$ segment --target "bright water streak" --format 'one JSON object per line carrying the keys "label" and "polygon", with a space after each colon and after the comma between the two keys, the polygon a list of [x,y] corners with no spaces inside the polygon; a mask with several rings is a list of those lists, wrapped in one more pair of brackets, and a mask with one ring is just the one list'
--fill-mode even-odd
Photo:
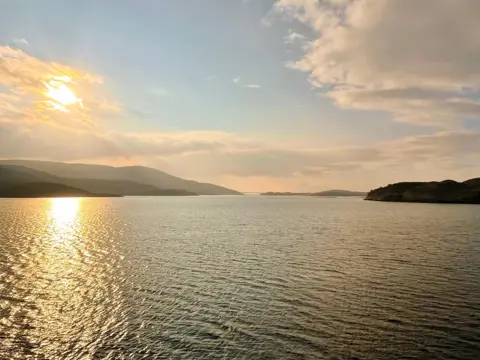
{"label": "bright water streak", "polygon": [[0,359],[203,359],[480,359],[480,206],[372,203],[354,199],[280,198],[249,196],[240,197],[0,200]]}

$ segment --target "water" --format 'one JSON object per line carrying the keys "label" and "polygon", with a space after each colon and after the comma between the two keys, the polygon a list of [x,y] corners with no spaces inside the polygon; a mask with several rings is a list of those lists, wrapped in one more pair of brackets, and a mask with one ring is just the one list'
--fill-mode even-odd
{"label": "water", "polygon": [[351,359],[480,359],[480,206],[376,203],[353,199],[282,198],[250,196],[234,197],[0,200],[0,359]]}

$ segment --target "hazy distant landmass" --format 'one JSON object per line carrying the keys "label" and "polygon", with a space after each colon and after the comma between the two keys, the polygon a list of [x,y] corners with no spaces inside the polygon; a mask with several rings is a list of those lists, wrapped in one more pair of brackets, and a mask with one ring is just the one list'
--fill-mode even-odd
{"label": "hazy distant landmass", "polygon": [[310,193],[305,193],[283,192],[269,192],[263,193],[260,195],[269,196],[308,196],[331,197],[354,196],[366,196],[367,194],[366,192],[362,192],[342,190],[328,190],[326,191]]}
{"label": "hazy distant landmass", "polygon": [[311,193],[304,193],[286,192],[264,192],[266,193],[261,193],[261,195],[266,196],[309,196],[313,194]]}
{"label": "hazy distant landmass", "polygon": [[366,192],[351,191],[343,190],[327,190],[329,191],[325,191],[314,193],[313,192],[312,196],[340,196],[338,197],[347,196],[358,196],[356,197],[362,196],[366,196]]}
{"label": "hazy distant landmass", "polygon": [[380,201],[403,202],[443,203],[463,203],[480,204],[480,178],[474,178],[461,183],[451,180],[447,180],[439,182],[404,182],[392,184],[370,191],[364,200]]}
{"label": "hazy distant landmass", "polygon": [[[106,193],[127,196],[181,196],[204,195],[242,195],[240,192],[212,184],[193,181],[176,177],[156,169],[139,166],[116,167],[101,165],[79,164],[71,164],[55,162],[24,160],[0,160],[1,167],[10,166],[10,174],[0,173],[0,183],[5,182],[3,178],[9,178],[21,183],[30,182],[46,182],[59,183],[78,188],[94,193]],[[16,173],[12,174],[15,169]]]}
{"label": "hazy distant landmass", "polygon": [[87,190],[62,183],[60,178],[51,175],[47,173],[34,170],[22,166],[6,165],[0,165],[0,197],[5,198],[26,198],[49,197],[117,197],[122,195],[113,193],[103,192],[92,192]]}
{"label": "hazy distant landmass", "polygon": [[29,182],[20,184],[2,187],[0,189],[0,198],[27,198],[60,197],[118,197],[121,195],[105,194],[97,194],[62,184],[57,183],[37,182]]}

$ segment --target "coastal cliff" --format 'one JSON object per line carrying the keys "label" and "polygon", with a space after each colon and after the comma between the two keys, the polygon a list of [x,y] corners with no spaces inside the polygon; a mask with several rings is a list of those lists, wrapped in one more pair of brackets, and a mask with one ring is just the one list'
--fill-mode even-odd
{"label": "coastal cliff", "polygon": [[378,201],[403,202],[440,203],[461,203],[480,204],[480,178],[468,180],[464,182],[458,182],[451,180],[447,180],[439,182],[404,182],[392,184],[372,190],[366,196],[365,200]]}

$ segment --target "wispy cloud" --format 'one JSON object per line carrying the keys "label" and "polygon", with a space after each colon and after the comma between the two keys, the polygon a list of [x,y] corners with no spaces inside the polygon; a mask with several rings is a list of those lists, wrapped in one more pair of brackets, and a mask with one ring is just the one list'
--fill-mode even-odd
{"label": "wispy cloud", "polygon": [[[247,84],[243,85],[243,87],[253,89],[259,89],[261,86],[259,84],[255,84],[253,83],[251,84]],[[236,77],[233,79],[233,83],[239,85],[243,82],[242,81],[241,77]]]}
{"label": "wispy cloud", "polygon": [[[127,159],[132,158],[142,165],[160,161],[176,174],[201,179],[219,179],[229,177],[237,179],[237,186],[241,185],[240,180],[259,178],[300,189],[300,184],[311,183],[311,189],[320,189],[327,186],[374,187],[386,182],[415,179],[419,180],[438,179],[451,176],[453,171],[457,179],[472,177],[472,169],[467,165],[477,163],[480,156],[480,133],[468,131],[444,131],[428,135],[414,136],[362,146],[326,147],[305,147],[288,144],[257,140],[222,131],[197,131],[142,133],[108,131],[104,132],[90,131],[79,132],[53,126],[49,123],[9,121],[0,120],[0,157],[13,158],[33,158],[66,161],[81,161],[85,159],[107,163],[120,158]],[[255,182],[248,180],[251,185]]]}
{"label": "wispy cloud", "polygon": [[169,94],[169,93],[165,88],[159,87],[161,88],[153,88],[152,91],[153,94],[159,96],[165,96]]}
{"label": "wispy cloud", "polygon": [[306,40],[306,37],[303,35],[299,33],[295,32],[290,29],[288,34],[286,35],[284,39],[286,44],[293,44],[297,42],[302,41],[302,42]]}
{"label": "wispy cloud", "polygon": [[15,38],[13,39],[12,40],[12,41],[15,45],[20,46],[25,45],[23,46],[28,46],[29,44],[29,42],[24,38]]}

